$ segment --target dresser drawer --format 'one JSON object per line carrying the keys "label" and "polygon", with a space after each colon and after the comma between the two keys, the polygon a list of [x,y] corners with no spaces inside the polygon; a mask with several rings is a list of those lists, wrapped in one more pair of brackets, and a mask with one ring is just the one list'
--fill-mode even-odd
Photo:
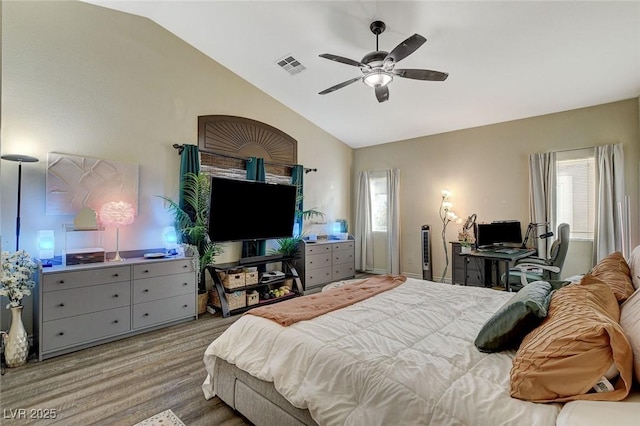
{"label": "dresser drawer", "polygon": [[134,265],[133,270],[133,275],[134,279],[154,277],[195,271],[192,259],[179,259],[181,260],[169,261],[163,261],[155,263],[149,263]]}
{"label": "dresser drawer", "polygon": [[338,243],[333,243],[332,246],[332,250],[333,252],[346,251],[351,250],[352,252],[355,248],[355,243],[352,241],[346,241],[348,242]]}
{"label": "dresser drawer", "polygon": [[46,274],[43,275],[42,290],[46,292],[75,288],[115,282],[130,281],[130,266],[119,266],[117,267],[107,267],[74,271],[70,271]]}
{"label": "dresser drawer", "polygon": [[326,266],[331,266],[331,261],[332,255],[329,251],[328,253],[316,254],[307,256],[305,268],[310,270],[314,269],[328,267]]}
{"label": "dresser drawer", "polygon": [[142,303],[134,305],[133,312],[133,328],[138,329],[161,323],[184,318],[192,316],[196,316],[196,308],[195,306],[196,294],[189,294],[187,295],[182,295],[169,298]]}
{"label": "dresser drawer", "polygon": [[152,278],[139,279],[134,281],[133,288],[133,303],[139,303],[186,294],[194,295],[196,290],[195,283],[195,277],[194,273],[183,273],[181,274],[169,275]]}
{"label": "dresser drawer", "polygon": [[333,265],[338,265],[348,263],[353,263],[354,261],[354,254],[353,250],[342,250],[340,251],[334,251],[332,255],[333,255]]}
{"label": "dresser drawer", "polygon": [[305,251],[306,255],[329,253],[331,252],[331,244],[328,244],[324,243],[322,244],[310,244],[305,246]]}
{"label": "dresser drawer", "polygon": [[334,265],[333,270],[332,280],[338,280],[346,278],[355,276],[355,272],[354,268],[352,264],[345,264],[341,265]]}
{"label": "dresser drawer", "polygon": [[305,274],[305,287],[308,288],[315,285],[330,282],[332,279],[332,271],[331,266],[327,266],[329,267],[315,269],[311,270],[307,270]]}
{"label": "dresser drawer", "polygon": [[93,341],[126,332],[130,330],[130,306],[124,307],[46,322],[43,325],[43,346],[42,351],[46,352],[70,346]]}
{"label": "dresser drawer", "polygon": [[47,292],[43,296],[42,304],[43,314],[43,322],[69,317],[126,306],[130,306],[130,281],[125,282],[99,285],[74,289]]}

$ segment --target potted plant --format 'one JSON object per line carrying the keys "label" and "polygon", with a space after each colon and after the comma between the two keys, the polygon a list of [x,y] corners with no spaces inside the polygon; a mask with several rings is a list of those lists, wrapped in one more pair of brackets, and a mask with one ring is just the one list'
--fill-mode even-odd
{"label": "potted plant", "polygon": [[2,333],[5,347],[4,355],[7,367],[16,367],[25,364],[27,359],[29,350],[28,337],[22,321],[22,298],[31,294],[31,290],[35,287],[34,275],[38,266],[32,260],[30,255],[23,250],[12,252],[4,251],[0,253],[1,264],[0,295],[8,297],[9,301],[6,308],[11,310],[12,316],[10,329],[8,334]]}
{"label": "potted plant", "polygon": [[210,180],[206,174],[186,173],[181,186],[185,204],[184,208],[166,196],[159,196],[168,203],[168,209],[174,213],[177,228],[183,243],[194,247],[195,255],[198,262],[198,293],[204,300],[204,307],[206,311],[206,299],[207,295],[205,273],[206,267],[213,262],[215,256],[221,254],[223,250],[221,245],[210,240],[208,231]]}

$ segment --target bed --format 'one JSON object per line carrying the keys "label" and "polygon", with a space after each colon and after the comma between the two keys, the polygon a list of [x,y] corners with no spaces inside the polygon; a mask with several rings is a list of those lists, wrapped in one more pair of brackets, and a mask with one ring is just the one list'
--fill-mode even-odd
{"label": "bed", "polygon": [[514,398],[510,396],[510,376],[515,350],[486,353],[480,352],[474,343],[478,333],[489,318],[511,298],[513,294],[481,288],[456,286],[411,278],[401,285],[359,302],[306,321],[301,321],[285,327],[259,316],[245,314],[207,348],[204,359],[207,377],[202,387],[206,398],[217,396],[257,425],[419,425],[554,425],[563,407],[561,403],[536,403]]}

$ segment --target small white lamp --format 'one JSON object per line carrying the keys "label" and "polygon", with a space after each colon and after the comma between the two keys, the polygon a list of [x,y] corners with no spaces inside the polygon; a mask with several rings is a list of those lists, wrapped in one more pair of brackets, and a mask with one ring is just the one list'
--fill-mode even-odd
{"label": "small white lamp", "polygon": [[177,254],[177,250],[178,240],[176,231],[174,226],[168,226],[163,228],[163,240],[166,252],[170,255],[174,255]]}
{"label": "small white lamp", "polygon": [[104,226],[115,225],[116,227],[116,253],[114,257],[111,261],[123,261],[124,259],[120,257],[119,250],[119,227],[133,223],[135,215],[135,211],[130,203],[121,201],[115,202],[116,201],[107,203],[100,208],[99,215],[100,221]]}
{"label": "small white lamp", "polygon": [[41,262],[43,267],[52,266],[52,263],[50,259],[54,258],[55,239],[53,230],[39,230],[38,233],[37,243],[38,251],[38,257]]}

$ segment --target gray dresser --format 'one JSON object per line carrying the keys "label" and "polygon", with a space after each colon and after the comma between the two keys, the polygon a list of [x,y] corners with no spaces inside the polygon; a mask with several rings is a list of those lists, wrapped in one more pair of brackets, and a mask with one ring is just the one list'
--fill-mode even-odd
{"label": "gray dresser", "polygon": [[299,243],[299,252],[301,259],[297,265],[299,274],[302,281],[305,292],[319,288],[331,282],[355,277],[355,243],[352,236],[346,240],[321,240],[314,242],[304,240]]}
{"label": "gray dresser", "polygon": [[40,360],[131,335],[163,327],[172,323],[197,318],[197,296],[196,273],[192,259],[183,257],[148,260],[143,258],[129,259],[123,262],[109,262],[47,268],[41,268],[37,298],[35,332],[38,336],[38,351]]}

